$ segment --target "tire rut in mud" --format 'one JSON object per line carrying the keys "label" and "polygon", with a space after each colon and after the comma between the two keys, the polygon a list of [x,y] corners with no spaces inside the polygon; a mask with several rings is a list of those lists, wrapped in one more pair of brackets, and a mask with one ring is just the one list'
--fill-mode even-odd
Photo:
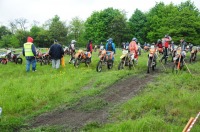
{"label": "tire rut in mud", "polygon": [[[158,75],[159,71],[159,70],[149,74],[142,74],[139,76],[133,76],[119,81],[113,85],[111,86],[106,88],[103,93],[92,97],[88,97],[83,99],[75,105],[70,108],[65,108],[56,110],[50,113],[46,113],[39,116],[35,118],[32,122],[31,128],[48,125],[48,126],[52,126],[57,125],[72,129],[73,130],[77,130],[87,124],[91,122],[97,122],[101,124],[105,124],[108,120],[109,114],[109,109],[118,104],[120,104],[134,97],[139,91],[143,89],[146,84],[153,81],[154,78]],[[97,105],[98,107],[98,102],[100,102],[102,106],[101,108],[88,110],[84,110],[84,105],[88,103],[90,101],[95,101],[93,100],[97,100]]]}

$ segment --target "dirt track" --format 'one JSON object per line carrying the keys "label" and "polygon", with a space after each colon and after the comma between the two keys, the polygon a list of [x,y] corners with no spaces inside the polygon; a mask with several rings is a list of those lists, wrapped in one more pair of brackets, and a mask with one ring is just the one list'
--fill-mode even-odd
{"label": "dirt track", "polygon": [[[40,126],[49,125],[47,126],[59,125],[63,126],[67,128],[70,128],[75,131],[82,127],[83,126],[91,122],[97,122],[101,124],[105,123],[108,121],[109,113],[108,111],[114,106],[118,104],[122,103],[128,100],[137,94],[145,85],[153,80],[156,75],[158,71],[154,71],[156,72],[152,74],[143,74],[138,77],[134,76],[126,79],[123,79],[119,81],[113,85],[107,88],[103,94],[97,95],[94,97],[90,97],[83,99],[81,99],[81,102],[70,108],[67,108],[59,109],[55,111],[50,113],[46,113],[35,118],[31,126],[31,128],[37,127]],[[80,109],[87,101],[92,100],[96,100],[94,99],[103,100],[103,102],[106,102],[104,106],[100,109],[96,110],[85,111]]]}

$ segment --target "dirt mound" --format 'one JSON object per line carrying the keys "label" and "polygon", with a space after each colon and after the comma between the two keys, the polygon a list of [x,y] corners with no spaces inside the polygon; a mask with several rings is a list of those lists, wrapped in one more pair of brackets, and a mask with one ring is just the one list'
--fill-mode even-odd
{"label": "dirt mound", "polygon": [[[45,125],[51,126],[54,125],[61,125],[65,127],[72,128],[73,130],[77,130],[83,126],[91,122],[97,122],[102,124],[108,121],[109,113],[109,109],[113,106],[126,101],[131,98],[139,92],[147,83],[151,82],[156,75],[157,74],[143,74],[139,76],[133,76],[129,78],[120,80],[120,81],[109,87],[101,94],[94,97],[88,97],[84,99],[80,99],[82,100],[77,104],[70,108],[64,109],[60,109],[50,113],[46,113],[40,116],[35,118],[32,125],[32,128]],[[97,100],[97,107],[99,102],[102,107],[97,109],[87,110],[83,110],[85,105],[90,101],[95,101],[93,100]]]}

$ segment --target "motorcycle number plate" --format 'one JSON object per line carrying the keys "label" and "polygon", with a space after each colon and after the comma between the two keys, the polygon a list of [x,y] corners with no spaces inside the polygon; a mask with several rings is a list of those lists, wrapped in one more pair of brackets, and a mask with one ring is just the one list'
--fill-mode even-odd
{"label": "motorcycle number plate", "polygon": [[127,54],[128,52],[128,50],[124,50],[123,49],[122,54]]}

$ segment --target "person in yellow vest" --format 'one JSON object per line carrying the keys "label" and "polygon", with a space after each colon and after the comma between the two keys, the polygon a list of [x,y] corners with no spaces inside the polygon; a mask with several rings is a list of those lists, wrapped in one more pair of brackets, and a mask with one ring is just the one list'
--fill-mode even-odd
{"label": "person in yellow vest", "polygon": [[30,65],[32,65],[32,71],[35,72],[36,70],[36,48],[33,43],[33,39],[32,37],[28,37],[27,40],[26,44],[25,42],[24,44],[22,54],[23,52],[23,54],[26,58],[26,72],[29,72],[30,70]]}

